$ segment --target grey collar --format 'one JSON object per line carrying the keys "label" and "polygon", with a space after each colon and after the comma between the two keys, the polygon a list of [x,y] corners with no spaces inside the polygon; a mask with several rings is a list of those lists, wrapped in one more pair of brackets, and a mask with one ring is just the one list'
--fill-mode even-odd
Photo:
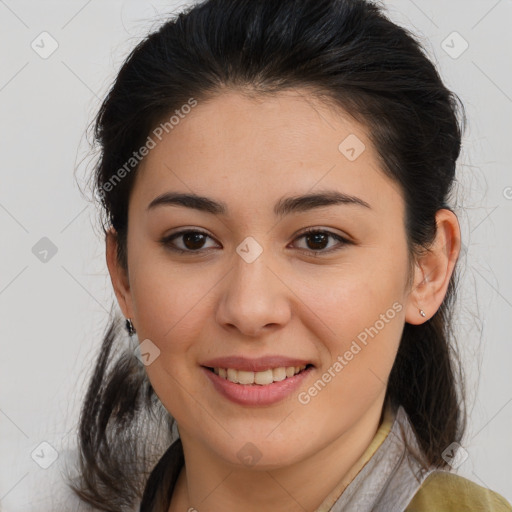
{"label": "grey collar", "polygon": [[410,502],[425,479],[433,472],[434,468],[426,469],[414,454],[421,453],[416,437],[403,406],[399,406],[392,426],[387,436],[367,463],[345,489],[340,497],[331,508],[329,512],[340,512],[356,510],[360,512],[402,512]]}

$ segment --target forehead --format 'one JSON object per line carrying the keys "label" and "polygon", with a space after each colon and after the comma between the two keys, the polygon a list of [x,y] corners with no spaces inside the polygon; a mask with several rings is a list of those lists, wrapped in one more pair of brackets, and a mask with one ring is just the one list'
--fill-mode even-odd
{"label": "forehead", "polygon": [[368,136],[366,127],[338,107],[321,101],[303,89],[261,96],[249,96],[239,91],[224,92],[206,101],[201,101],[158,138],[152,135],[156,145],[143,160],[138,170],[133,199],[142,205],[168,189],[205,195],[243,199],[247,202],[254,201],[254,205],[273,200],[287,194],[297,194],[321,188],[337,189],[347,194],[358,195],[368,202],[384,204],[401,193],[398,186],[382,172],[377,153]]}

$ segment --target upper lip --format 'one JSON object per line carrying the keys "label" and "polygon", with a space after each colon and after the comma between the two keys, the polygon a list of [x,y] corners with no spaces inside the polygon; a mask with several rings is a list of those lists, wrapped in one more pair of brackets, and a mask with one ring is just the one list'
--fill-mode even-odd
{"label": "upper lip", "polygon": [[237,370],[257,372],[280,367],[288,367],[305,366],[312,363],[309,361],[302,359],[287,357],[276,355],[270,355],[252,359],[240,356],[235,356],[221,357],[209,360],[202,363],[202,366],[212,368],[237,369]]}

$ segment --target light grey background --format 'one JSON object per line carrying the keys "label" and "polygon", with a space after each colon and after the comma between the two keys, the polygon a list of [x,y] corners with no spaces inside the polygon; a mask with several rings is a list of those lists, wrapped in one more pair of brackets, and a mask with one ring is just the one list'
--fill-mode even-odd
{"label": "light grey background", "polygon": [[[59,463],[43,470],[30,456],[34,450],[40,461],[51,462],[52,449],[39,444],[45,442],[55,448],[61,464],[73,446],[73,433],[81,398],[114,298],[105,263],[103,242],[94,207],[83,198],[79,186],[88,194],[87,178],[92,166],[84,133],[124,58],[143,34],[153,26],[152,17],[179,9],[180,2],[118,0],[28,1],[0,0],[0,143],[1,147],[0,226],[2,235],[0,277],[0,507],[4,512],[51,511],[50,498],[60,492]],[[385,2],[390,18],[420,35],[449,88],[457,92],[466,106],[469,124],[459,165],[457,208],[463,231],[462,273],[457,331],[466,366],[470,409],[469,428],[463,446],[469,455],[457,472],[512,499],[512,381],[511,377],[512,259],[512,145],[509,139],[512,108],[511,36],[512,0],[394,0]],[[44,263],[34,255],[33,248],[44,236],[50,239],[58,251]],[[43,58],[30,46],[45,38],[45,52],[52,41],[39,34],[46,30],[59,46],[49,58]],[[468,50],[454,58],[464,48],[467,40]]]}

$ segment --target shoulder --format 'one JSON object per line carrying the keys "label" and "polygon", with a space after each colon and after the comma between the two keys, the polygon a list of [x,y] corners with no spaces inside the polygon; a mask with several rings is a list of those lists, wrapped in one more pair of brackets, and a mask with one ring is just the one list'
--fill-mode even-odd
{"label": "shoulder", "polygon": [[479,512],[512,512],[512,506],[504,497],[461,476],[447,471],[436,470],[427,477],[405,510],[405,512],[453,512],[461,510]]}

